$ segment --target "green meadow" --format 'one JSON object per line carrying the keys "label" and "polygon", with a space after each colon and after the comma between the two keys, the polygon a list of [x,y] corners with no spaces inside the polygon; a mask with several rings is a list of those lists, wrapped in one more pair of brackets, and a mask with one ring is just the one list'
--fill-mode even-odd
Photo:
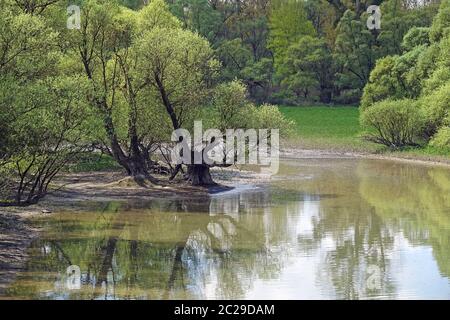
{"label": "green meadow", "polygon": [[288,106],[280,106],[279,109],[286,117],[295,122],[294,132],[288,142],[289,146],[301,148],[355,152],[372,153],[409,158],[440,160],[447,160],[450,155],[450,150],[441,150],[430,146],[410,147],[393,150],[383,146],[375,144],[364,138],[367,134],[361,126],[359,119],[360,111],[358,107],[354,106],[300,106],[296,107]]}

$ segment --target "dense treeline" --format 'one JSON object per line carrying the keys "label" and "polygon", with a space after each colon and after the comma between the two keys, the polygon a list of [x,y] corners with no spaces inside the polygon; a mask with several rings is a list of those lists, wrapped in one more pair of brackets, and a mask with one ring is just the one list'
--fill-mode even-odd
{"label": "dense treeline", "polygon": [[[259,103],[263,102],[293,104],[316,101],[324,103],[357,104],[377,59],[402,52],[402,39],[411,27],[429,27],[437,10],[440,1],[381,0],[348,1],[344,0],[232,0],[228,1],[212,0],[168,0],[170,9],[183,23],[186,27],[194,30],[209,40],[224,68],[222,76],[223,80],[240,79],[246,84],[253,99]],[[368,30],[367,25],[368,15],[366,11],[370,5],[380,5],[382,14],[380,30]],[[124,1],[127,5],[140,6],[139,1]]]}

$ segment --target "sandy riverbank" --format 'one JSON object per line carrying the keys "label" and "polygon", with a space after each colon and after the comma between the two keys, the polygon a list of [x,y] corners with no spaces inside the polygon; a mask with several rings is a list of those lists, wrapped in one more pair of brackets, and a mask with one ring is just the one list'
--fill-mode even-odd
{"label": "sandy riverbank", "polygon": [[387,160],[413,163],[423,165],[441,166],[450,167],[450,158],[446,157],[431,157],[423,156],[419,157],[406,154],[380,154],[368,152],[359,152],[343,150],[330,150],[310,149],[284,148],[281,154],[282,158],[287,159],[322,159],[326,158],[330,159],[337,158],[346,158]]}

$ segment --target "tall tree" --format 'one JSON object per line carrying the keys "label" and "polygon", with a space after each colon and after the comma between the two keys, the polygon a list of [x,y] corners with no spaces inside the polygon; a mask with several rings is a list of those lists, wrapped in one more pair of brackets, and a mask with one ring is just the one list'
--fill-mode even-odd
{"label": "tall tree", "polygon": [[331,52],[324,40],[314,37],[308,36],[304,36],[297,42],[289,47],[284,67],[287,70],[286,75],[282,82],[291,88],[295,92],[299,90],[307,97],[308,93],[316,91],[319,92],[319,98],[320,102],[327,103],[331,102],[332,92],[333,68],[331,56]]}
{"label": "tall tree", "polygon": [[308,20],[304,4],[300,1],[290,0],[274,0],[271,4],[271,9],[269,21],[270,33],[269,35],[268,46],[274,54],[276,71],[283,75],[283,63],[286,58],[288,49],[291,44],[297,42],[302,36],[309,35],[315,35],[315,31],[311,21]]}
{"label": "tall tree", "polygon": [[99,117],[103,123],[103,136],[98,137],[104,143],[104,147],[127,172],[131,176],[140,181],[147,179],[155,182],[148,170],[149,156],[148,152],[154,136],[141,128],[153,129],[157,130],[164,126],[151,128],[147,122],[151,120],[153,104],[148,103],[148,96],[144,89],[148,85],[149,79],[137,77],[135,69],[143,57],[136,54],[133,45],[143,32],[162,26],[178,26],[179,22],[169,13],[165,4],[162,0],[154,0],[138,13],[119,6],[109,1],[99,0],[88,0],[83,3],[81,29],[71,31],[71,42],[72,46],[71,57],[72,68],[82,73],[91,84],[93,94],[88,97],[92,105],[97,109]]}
{"label": "tall tree", "polygon": [[370,73],[374,66],[376,60],[379,56],[378,49],[378,44],[376,41],[376,37],[371,31],[367,29],[366,22],[367,18],[358,18],[358,14],[348,9],[344,14],[339,23],[337,29],[337,35],[334,56],[338,69],[337,78],[337,86],[343,90],[347,90],[351,94],[349,102],[357,102],[365,85],[368,81]]}

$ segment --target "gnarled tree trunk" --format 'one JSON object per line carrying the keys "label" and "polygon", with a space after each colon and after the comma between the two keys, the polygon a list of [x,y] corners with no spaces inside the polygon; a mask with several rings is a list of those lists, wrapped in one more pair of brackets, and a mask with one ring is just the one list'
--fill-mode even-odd
{"label": "gnarled tree trunk", "polygon": [[210,171],[210,167],[208,165],[204,164],[194,164],[192,165],[188,165],[188,171],[186,176],[189,183],[195,186],[209,186],[217,184],[213,181]]}
{"label": "gnarled tree trunk", "polygon": [[155,183],[159,181],[149,174],[144,154],[143,153],[139,146],[139,140],[137,136],[135,128],[131,126],[134,130],[130,130],[130,150],[129,154],[126,154],[119,142],[112,119],[112,117],[110,113],[106,111],[107,109],[100,101],[98,104],[100,109],[106,113],[104,117],[104,126],[108,135],[110,146],[110,152],[117,162],[126,170],[128,175],[132,177],[139,183],[143,182],[145,179]]}

